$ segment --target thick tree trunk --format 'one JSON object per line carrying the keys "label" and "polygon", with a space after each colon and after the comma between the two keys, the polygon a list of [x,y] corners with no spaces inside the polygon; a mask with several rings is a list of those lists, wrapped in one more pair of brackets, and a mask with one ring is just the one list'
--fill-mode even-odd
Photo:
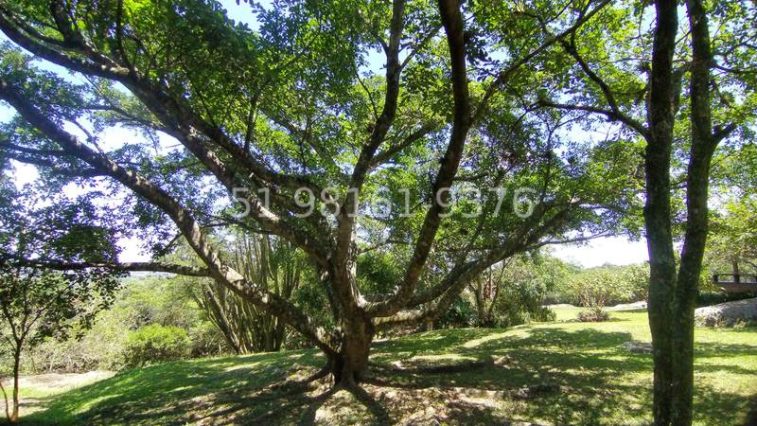
{"label": "thick tree trunk", "polygon": [[654,378],[653,412],[655,424],[666,425],[670,423],[673,360],[671,323],[676,272],[671,225],[670,178],[670,168],[675,110],[674,101],[672,64],[678,24],[676,2],[669,0],[659,0],[655,2],[657,22],[654,35],[649,113],[649,133],[645,155],[646,201],[644,212],[650,268],[648,312],[653,345]]}
{"label": "thick tree trunk", "polygon": [[331,364],[330,367],[334,378],[335,384],[350,385],[360,382],[365,378],[368,371],[368,361],[370,352],[370,348],[374,334],[374,328],[370,320],[366,318],[355,318],[343,322],[343,333],[340,351],[330,360]]}
{"label": "thick tree trunk", "polygon": [[708,215],[707,202],[709,167],[712,151],[707,145],[700,146],[694,142],[689,168],[687,195],[687,226],[675,292],[675,302],[672,321],[672,355],[674,359],[672,383],[672,403],[671,422],[676,425],[689,425],[692,421],[692,415],[694,344],[694,314],[700,274],[708,229]]}
{"label": "thick tree trunk", "polygon": [[[653,413],[656,425],[665,425],[670,423],[670,404],[672,392],[671,386],[673,365],[672,340],[672,334],[669,325],[672,314],[672,287],[675,280],[675,264],[658,260],[655,265],[650,261],[650,286],[648,306],[648,313],[653,346],[654,375],[653,382]],[[648,244],[651,260],[653,252],[665,251],[664,244],[658,244],[648,239]]]}
{"label": "thick tree trunk", "polygon": [[690,90],[691,104],[691,141],[690,156],[687,174],[687,223],[676,290],[672,334],[672,347],[675,360],[673,366],[671,423],[675,425],[688,425],[692,424],[694,378],[693,373],[694,351],[694,313],[700,275],[708,231],[708,191],[711,160],[718,141],[712,131],[712,121],[710,107],[710,84],[709,69],[711,62],[709,31],[705,9],[701,0],[687,0],[686,5],[691,29],[692,55]]}

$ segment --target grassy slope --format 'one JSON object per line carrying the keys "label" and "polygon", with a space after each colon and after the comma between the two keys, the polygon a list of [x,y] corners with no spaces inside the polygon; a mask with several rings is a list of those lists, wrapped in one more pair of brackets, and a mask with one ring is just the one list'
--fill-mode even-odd
{"label": "grassy slope", "polygon": [[[429,332],[376,344],[372,357],[379,366],[399,363],[405,368],[436,363],[447,364],[469,359],[495,359],[495,363],[460,373],[389,373],[379,368],[374,383],[363,386],[377,403],[371,406],[375,415],[383,406],[393,421],[428,423],[433,420],[443,423],[523,421],[552,424],[630,424],[650,422],[651,355],[630,353],[620,345],[629,340],[650,341],[645,312],[615,312],[611,322],[589,324],[562,322],[518,327],[506,330],[461,329]],[[293,423],[322,418],[324,412],[332,413],[328,421],[364,422],[372,415],[343,391],[324,404],[325,383],[306,392],[289,387],[277,388],[270,385],[313,372],[323,361],[314,351],[295,351],[281,353],[175,362],[124,372],[112,378],[49,398],[46,410],[25,418],[30,423],[96,424]],[[751,404],[757,402],[757,329],[719,330],[699,328],[696,332],[697,344],[695,414],[697,424],[744,424]],[[548,391],[523,396],[522,387],[542,383],[551,384]],[[558,312],[558,319],[574,318],[575,311]]]}

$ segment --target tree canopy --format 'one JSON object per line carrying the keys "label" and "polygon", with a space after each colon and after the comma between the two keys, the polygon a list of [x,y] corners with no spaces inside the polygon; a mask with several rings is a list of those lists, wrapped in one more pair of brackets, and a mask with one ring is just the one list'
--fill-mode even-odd
{"label": "tree canopy", "polygon": [[[574,143],[561,137],[570,123],[561,113],[537,111],[529,100],[510,92],[523,92],[537,77],[523,65],[563,41],[609,4],[535,5],[518,26],[484,3],[458,4],[394,1],[391,8],[372,2],[317,3],[279,2],[268,8],[251,4],[261,25],[255,30],[230,20],[217,2],[121,2],[105,3],[26,2],[1,5],[0,28],[13,43],[3,47],[1,96],[19,115],[3,127],[2,157],[39,166],[48,188],[91,181],[99,195],[121,200],[111,226],[133,230],[152,242],[155,255],[168,253],[179,236],[187,241],[203,264],[201,269],[162,264],[119,266],[209,275],[307,336],[350,374],[362,374],[374,328],[438,317],[472,278],[490,266],[520,252],[553,243],[599,235],[621,226],[621,214],[634,207],[636,149],[633,144]],[[212,241],[232,228],[274,234],[301,248],[315,266],[339,328],[324,331],[293,304],[233,269]],[[397,274],[379,287],[361,285],[360,258],[389,253]],[[543,17],[559,34],[542,31]],[[68,75],[52,70],[50,63],[68,69]],[[120,141],[106,135],[117,128]]]}

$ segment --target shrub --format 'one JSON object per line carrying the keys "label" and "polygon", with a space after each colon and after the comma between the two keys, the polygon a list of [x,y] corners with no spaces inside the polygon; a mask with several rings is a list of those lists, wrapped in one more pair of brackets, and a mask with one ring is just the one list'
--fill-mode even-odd
{"label": "shrub", "polygon": [[583,310],[578,313],[578,320],[582,322],[599,322],[608,321],[610,318],[609,313],[598,306]]}
{"label": "shrub", "polygon": [[556,313],[552,310],[546,307],[539,307],[537,310],[531,313],[531,320],[538,322],[550,322],[556,320]]}
{"label": "shrub", "polygon": [[469,327],[474,325],[476,321],[476,310],[472,303],[463,296],[459,296],[453,303],[449,310],[436,321],[434,323],[435,328]]}
{"label": "shrub", "polygon": [[227,352],[228,345],[223,336],[212,323],[205,321],[197,324],[193,327],[189,329],[188,333],[191,343],[190,352],[192,357],[203,357],[212,356]]}
{"label": "shrub", "polygon": [[554,321],[555,314],[543,306],[546,294],[567,277],[567,266],[557,259],[535,252],[527,255],[516,256],[508,262],[494,266],[474,279],[469,286],[469,294],[474,304],[475,323],[482,327],[508,327],[535,321]]}
{"label": "shrub", "polygon": [[125,361],[128,366],[142,366],[148,363],[181,359],[189,356],[191,352],[191,343],[187,331],[178,327],[168,326],[168,327],[155,324],[151,324],[140,328],[128,334],[124,352]]}
{"label": "shrub", "polygon": [[613,305],[621,303],[628,303],[647,299],[648,266],[644,265],[629,265],[627,266],[606,266],[586,269],[576,273],[558,287],[563,296],[559,299],[581,306],[588,307]]}

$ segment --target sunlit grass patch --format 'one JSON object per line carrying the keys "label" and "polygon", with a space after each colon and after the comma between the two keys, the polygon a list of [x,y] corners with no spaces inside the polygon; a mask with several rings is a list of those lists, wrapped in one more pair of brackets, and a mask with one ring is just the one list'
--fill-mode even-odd
{"label": "sunlit grass patch", "polygon": [[[437,330],[375,343],[373,352],[374,380],[363,387],[394,421],[417,423],[474,423],[533,422],[541,424],[648,424],[651,420],[652,359],[649,353],[633,353],[624,346],[627,342],[650,342],[646,312],[612,312],[613,321],[598,323],[560,322],[534,324],[510,329],[461,329]],[[370,423],[372,414],[346,393],[324,403],[320,398],[328,388],[327,380],[310,390],[297,393],[276,389],[277,384],[312,374],[326,362],[315,349],[174,362],[126,371],[108,379],[45,399],[47,410],[25,417],[32,424],[201,424],[210,422],[284,424],[296,424],[306,417],[326,424],[335,422]],[[757,329],[696,329],[696,363],[695,424],[743,425],[751,403],[757,395]],[[440,367],[470,365],[468,369],[445,369]]]}

